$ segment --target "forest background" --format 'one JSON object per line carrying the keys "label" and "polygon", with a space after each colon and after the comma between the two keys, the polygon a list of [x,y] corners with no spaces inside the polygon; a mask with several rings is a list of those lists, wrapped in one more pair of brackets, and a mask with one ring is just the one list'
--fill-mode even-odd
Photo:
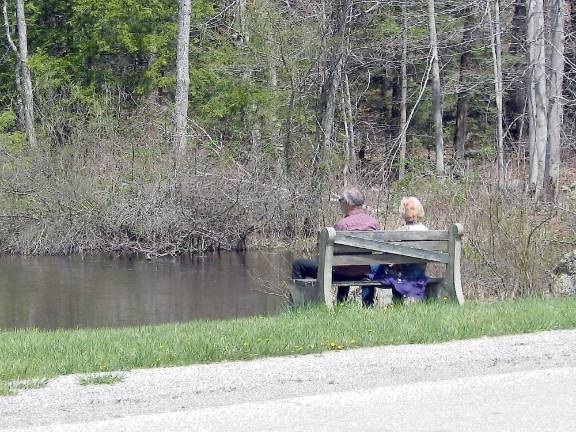
{"label": "forest background", "polygon": [[365,0],[3,0],[4,37],[0,66],[0,252],[18,254],[62,254],[104,252],[133,252],[159,256],[251,247],[312,248],[318,228],[333,224],[338,210],[330,199],[346,185],[359,185],[368,192],[369,209],[380,218],[383,228],[393,229],[398,224],[397,207],[401,195],[417,195],[426,207],[426,225],[441,230],[454,221],[465,225],[464,262],[466,296],[488,298],[554,292],[553,277],[563,256],[576,245],[575,104],[576,1],[548,0]]}

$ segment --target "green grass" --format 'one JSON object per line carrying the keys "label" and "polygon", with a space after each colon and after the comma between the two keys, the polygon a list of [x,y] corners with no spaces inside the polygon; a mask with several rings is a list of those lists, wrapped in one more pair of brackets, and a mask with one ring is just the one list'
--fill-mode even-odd
{"label": "green grass", "polygon": [[11,389],[7,383],[1,382],[0,383],[0,396],[10,396],[15,394],[16,392],[12,389]]}
{"label": "green grass", "polygon": [[390,344],[430,343],[460,339],[559,329],[576,328],[576,299],[562,298],[549,299],[530,298],[491,304],[469,303],[465,305],[434,303],[384,309],[364,309],[354,305],[344,305],[331,314],[322,306],[290,311],[271,317],[260,317],[223,321],[195,321],[187,323],[137,327],[47,331],[39,330],[0,330],[0,394],[10,392],[9,382],[20,379],[45,378],[66,374],[104,372],[141,368],[182,365],[289,355]]}
{"label": "green grass", "polygon": [[110,373],[106,374],[99,374],[86,376],[79,379],[79,385],[109,385],[118,383],[123,381],[124,377],[120,374],[114,373]]}

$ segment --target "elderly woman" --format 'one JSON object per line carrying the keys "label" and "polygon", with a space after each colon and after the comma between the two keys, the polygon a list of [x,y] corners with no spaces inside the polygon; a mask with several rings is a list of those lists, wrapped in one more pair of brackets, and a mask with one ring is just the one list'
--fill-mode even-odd
{"label": "elderly woman", "polygon": [[[408,264],[382,265],[371,266],[371,272],[370,277],[375,280],[382,282],[383,286],[391,286],[394,298],[409,303],[417,302],[423,299],[428,278],[425,273],[425,265],[416,263]],[[400,214],[404,221],[404,225],[398,228],[399,231],[425,231],[429,229],[420,222],[424,216],[424,210],[422,205],[418,199],[414,197],[406,197],[401,200],[399,210]]]}
{"label": "elderly woman", "polygon": [[429,229],[420,222],[424,216],[424,210],[422,205],[418,199],[414,197],[404,197],[401,201],[399,209],[400,214],[404,221],[404,225],[396,229],[399,231],[426,231]]}

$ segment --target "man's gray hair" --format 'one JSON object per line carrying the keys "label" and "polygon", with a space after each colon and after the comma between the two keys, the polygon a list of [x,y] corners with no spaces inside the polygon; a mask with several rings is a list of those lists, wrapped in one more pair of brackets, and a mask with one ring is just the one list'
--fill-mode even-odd
{"label": "man's gray hair", "polygon": [[348,204],[352,206],[359,207],[363,205],[365,200],[365,194],[357,188],[352,187],[346,189],[342,194],[343,200]]}

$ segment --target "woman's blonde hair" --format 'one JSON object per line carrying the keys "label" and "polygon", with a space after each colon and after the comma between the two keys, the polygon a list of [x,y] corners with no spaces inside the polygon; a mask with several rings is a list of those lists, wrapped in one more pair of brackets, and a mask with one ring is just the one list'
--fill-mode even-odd
{"label": "woman's blonde hair", "polygon": [[421,203],[417,198],[413,197],[404,197],[401,201],[399,209],[400,214],[406,222],[419,222],[424,216],[424,211],[423,207]]}

